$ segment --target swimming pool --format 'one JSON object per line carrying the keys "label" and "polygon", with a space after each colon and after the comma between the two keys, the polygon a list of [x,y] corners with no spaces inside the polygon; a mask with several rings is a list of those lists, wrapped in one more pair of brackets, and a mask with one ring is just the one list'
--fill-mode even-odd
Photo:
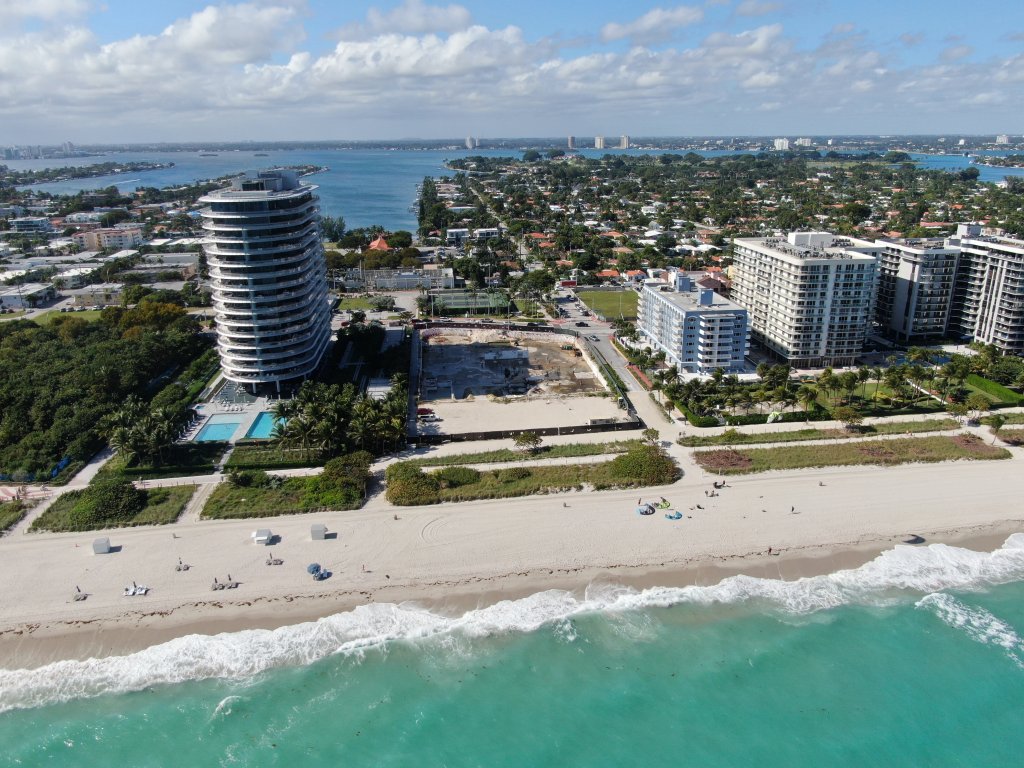
{"label": "swimming pool", "polygon": [[246,433],[245,438],[265,439],[270,437],[276,424],[276,420],[271,412],[260,412],[255,420]]}
{"label": "swimming pool", "polygon": [[218,414],[210,417],[206,423],[194,439],[195,442],[229,441],[241,423],[236,416],[225,414]]}

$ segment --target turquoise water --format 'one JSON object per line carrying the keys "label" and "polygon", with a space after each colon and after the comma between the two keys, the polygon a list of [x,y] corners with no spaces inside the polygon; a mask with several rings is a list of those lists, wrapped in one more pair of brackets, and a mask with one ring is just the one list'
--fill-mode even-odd
{"label": "turquoise water", "polygon": [[236,417],[224,414],[220,414],[211,416],[194,439],[195,442],[214,441],[229,441],[241,423],[241,421]]}
{"label": "turquoise water", "polygon": [[995,553],[978,553],[950,547],[899,548],[856,570],[788,583],[737,576],[714,587],[634,591],[594,587],[582,600],[554,590],[447,619],[407,606],[372,605],[305,625],[175,641],[122,659],[65,663],[33,672],[0,672],[0,765],[100,765],[644,766],[1019,766],[1024,719],[1024,535],[1017,534]]}
{"label": "turquoise water", "polygon": [[[93,189],[114,185],[127,194],[142,186],[165,187],[278,165],[313,164],[330,167],[329,171],[309,177],[307,181],[317,185],[324,215],[343,216],[349,227],[364,227],[378,224],[388,229],[416,229],[415,213],[410,209],[417,199],[417,186],[425,176],[443,174],[445,159],[463,157],[469,153],[451,150],[397,151],[373,150],[343,150],[297,151],[268,151],[266,157],[256,157],[252,151],[222,152],[213,157],[203,157],[194,152],[118,152],[96,157],[61,160],[12,160],[3,162],[15,169],[38,169],[62,164],[83,165],[108,161],[147,161],[176,163],[172,168],[34,185],[39,190],[57,194],[71,194],[84,189]],[[914,154],[913,159],[925,168],[955,171],[970,167],[969,159],[959,154],[941,155]],[[1007,176],[1024,175],[1024,169],[1008,169],[977,166],[982,181],[997,181]],[[519,156],[517,151],[480,149],[472,153],[487,156]],[[603,150],[579,150],[586,157],[599,157],[607,153]],[[714,150],[697,153],[708,157],[735,153]],[[628,150],[623,154],[651,154],[642,150]]]}
{"label": "turquoise water", "polygon": [[245,438],[265,439],[270,437],[273,431],[276,421],[271,412],[261,412],[246,433]]}

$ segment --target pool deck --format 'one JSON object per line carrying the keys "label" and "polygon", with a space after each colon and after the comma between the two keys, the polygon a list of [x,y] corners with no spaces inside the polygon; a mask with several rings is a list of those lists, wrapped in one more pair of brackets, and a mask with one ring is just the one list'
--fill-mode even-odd
{"label": "pool deck", "polygon": [[261,413],[270,411],[276,401],[266,397],[259,397],[249,403],[226,403],[222,401],[214,400],[196,405],[194,409],[202,419],[182,438],[182,442],[189,442],[196,441],[198,436],[209,423],[212,417],[230,417],[230,421],[237,421],[238,425],[227,442],[234,443],[245,438],[248,432],[253,426]]}

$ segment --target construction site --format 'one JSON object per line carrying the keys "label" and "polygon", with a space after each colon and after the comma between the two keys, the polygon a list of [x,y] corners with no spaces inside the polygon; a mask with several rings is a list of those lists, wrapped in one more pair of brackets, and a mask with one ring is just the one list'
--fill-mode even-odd
{"label": "construction site", "polygon": [[573,336],[567,335],[484,329],[433,328],[422,332],[419,389],[419,405],[431,407],[438,420],[418,425],[419,434],[555,428],[622,420],[627,416],[608,391],[594,363]]}

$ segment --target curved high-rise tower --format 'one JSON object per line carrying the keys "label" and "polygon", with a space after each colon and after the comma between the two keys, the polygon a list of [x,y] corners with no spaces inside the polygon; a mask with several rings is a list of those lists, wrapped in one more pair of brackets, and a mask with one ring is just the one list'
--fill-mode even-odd
{"label": "curved high-rise tower", "polygon": [[314,186],[300,185],[294,171],[268,171],[236,178],[229,187],[209,193],[199,200],[207,206],[201,210],[206,238],[205,250],[209,264],[221,367],[226,378],[254,390],[270,388],[279,392],[283,383],[307,377],[317,369],[329,342],[330,323],[325,260],[320,238],[318,200]]}

